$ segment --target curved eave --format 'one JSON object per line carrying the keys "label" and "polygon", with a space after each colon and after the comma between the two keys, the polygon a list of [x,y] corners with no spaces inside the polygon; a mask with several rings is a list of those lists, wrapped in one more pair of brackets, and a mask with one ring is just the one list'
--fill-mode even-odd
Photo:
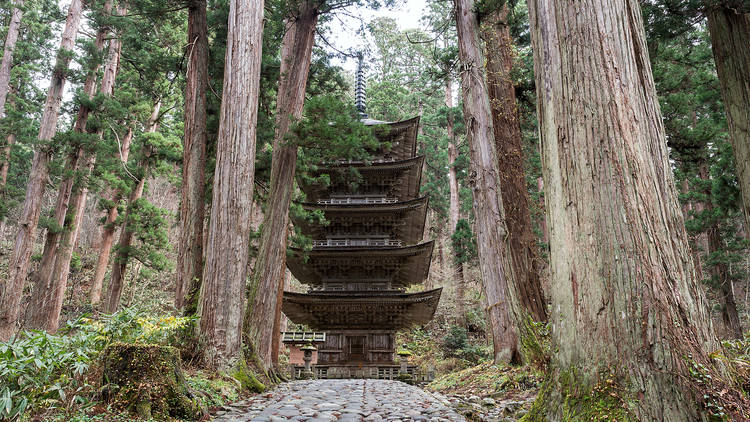
{"label": "curved eave", "polygon": [[414,325],[423,325],[428,323],[433,317],[440,299],[442,288],[416,293],[407,293],[383,295],[365,294],[358,295],[350,293],[334,295],[328,294],[309,294],[284,292],[282,310],[287,317],[297,324],[305,324],[317,330],[356,329],[375,329],[396,330],[408,328]]}
{"label": "curved eave", "polygon": [[390,282],[392,289],[404,288],[423,282],[428,276],[434,242],[430,241],[416,245],[403,247],[347,247],[317,248],[307,253],[308,261],[303,261],[303,253],[300,249],[292,248],[293,253],[287,257],[287,265],[296,279],[305,284],[319,286],[326,282]]}
{"label": "curved eave", "polygon": [[[376,162],[371,164],[357,163],[345,163],[337,164],[314,171],[313,175],[329,174],[340,170],[348,173],[348,169],[356,169],[364,180],[375,181],[384,174],[397,173],[396,181],[387,194],[402,201],[410,200],[418,196],[421,183],[422,169],[425,156],[422,155],[398,161]],[[319,184],[306,184],[303,180],[298,179],[299,188],[305,193],[308,201],[314,202],[320,199],[330,198],[330,187]]]}
{"label": "curved eave", "polygon": [[418,130],[420,117],[418,116],[413,118],[397,122],[393,122],[380,124],[372,124],[375,135],[382,143],[390,142],[390,149],[382,152],[384,156],[399,159],[407,159],[415,156],[416,152]]}
{"label": "curved eave", "polygon": [[322,211],[330,224],[326,226],[311,224],[303,219],[294,219],[295,226],[299,227],[305,235],[317,239],[324,239],[332,232],[331,228],[343,219],[349,220],[349,227],[356,226],[352,219],[370,219],[376,221],[380,217],[387,219],[395,215],[401,224],[391,226],[391,239],[400,240],[405,244],[414,244],[422,240],[424,231],[428,201],[428,197],[424,196],[416,199],[388,204],[370,204],[324,205],[312,203],[301,203],[302,207],[307,211]]}

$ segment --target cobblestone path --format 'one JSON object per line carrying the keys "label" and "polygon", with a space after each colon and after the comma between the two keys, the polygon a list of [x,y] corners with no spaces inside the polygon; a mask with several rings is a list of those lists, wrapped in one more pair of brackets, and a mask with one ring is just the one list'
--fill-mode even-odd
{"label": "cobblestone path", "polygon": [[249,422],[296,421],[320,422],[325,421],[403,421],[465,421],[464,417],[451,408],[449,402],[437,398],[419,388],[398,381],[376,380],[312,380],[310,381],[296,381],[283,384],[269,393],[260,395],[235,404],[217,413],[214,422]]}

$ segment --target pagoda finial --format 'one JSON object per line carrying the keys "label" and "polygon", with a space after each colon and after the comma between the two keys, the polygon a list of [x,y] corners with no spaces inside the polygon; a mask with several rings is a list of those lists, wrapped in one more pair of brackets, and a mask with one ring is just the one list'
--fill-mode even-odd
{"label": "pagoda finial", "polygon": [[355,107],[359,113],[362,119],[366,119],[368,116],[366,112],[366,104],[365,81],[364,71],[363,64],[363,56],[362,52],[357,53],[358,59],[358,63],[356,76],[355,89]]}

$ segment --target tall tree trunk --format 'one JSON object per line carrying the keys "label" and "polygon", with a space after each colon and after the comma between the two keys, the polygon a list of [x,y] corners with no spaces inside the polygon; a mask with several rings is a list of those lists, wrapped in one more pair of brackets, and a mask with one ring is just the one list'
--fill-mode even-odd
{"label": "tall tree trunk", "polygon": [[181,309],[184,305],[185,294],[189,295],[186,310],[185,315],[192,315],[197,311],[198,299],[202,277],[203,263],[203,241],[205,181],[206,129],[206,93],[208,85],[208,54],[206,0],[198,0],[190,5],[188,13],[188,64],[186,78],[185,103],[185,112],[182,191],[180,213],[180,240],[178,244],[178,254],[175,302],[176,309]]}
{"label": "tall tree trunk", "polygon": [[24,286],[29,267],[30,258],[41,209],[43,196],[49,173],[48,165],[53,151],[52,145],[46,145],[53,137],[56,131],[59,110],[66,81],[68,68],[82,14],[82,0],[71,0],[64,29],[43,112],[38,139],[42,141],[35,152],[21,216],[19,222],[19,230],[10,261],[8,278],[0,286],[0,340],[7,340],[15,333]]}
{"label": "tall tree trunk", "polygon": [[464,326],[466,323],[466,284],[463,263],[456,262],[455,266],[456,302],[457,320],[457,325]]}
{"label": "tall tree trunk", "polygon": [[[11,159],[11,154],[12,148],[16,141],[16,137],[15,133],[9,133],[6,139],[6,142],[0,150],[0,200],[4,200]],[[6,216],[0,216],[0,241],[2,241],[4,237]],[[14,98],[12,95],[8,100],[11,106],[14,106]]]}
{"label": "tall tree trunk", "polygon": [[[103,281],[105,277],[115,233],[117,228],[115,224],[118,216],[118,206],[123,196],[122,190],[118,188],[111,196],[111,200],[114,205],[108,209],[102,229],[99,244],[99,253],[90,292],[90,303],[95,306],[100,302],[103,284]],[[119,150],[120,161],[123,165],[127,165],[131,145],[133,137],[133,129],[129,128],[121,143]]]}
{"label": "tall tree trunk", "polygon": [[[711,266],[711,274],[714,280],[718,285],[720,295],[723,303],[722,310],[722,318],[729,335],[733,338],[738,339],[743,337],[742,329],[740,323],[730,275],[730,270],[727,263],[719,261],[715,263]],[[706,230],[704,234],[706,239],[706,248],[704,252],[710,261],[711,254],[720,253],[724,246],[722,239],[718,222],[714,221]],[[706,160],[702,158],[698,163],[699,176],[705,183],[706,188],[703,193],[707,199],[703,205],[706,214],[711,218],[713,213],[714,205],[713,205],[709,170]],[[701,274],[698,270],[696,274]]]}
{"label": "tall tree trunk", "polygon": [[286,268],[282,273],[282,278],[278,285],[278,292],[273,331],[271,361],[274,366],[278,367],[281,342],[281,332],[285,330],[286,322],[282,321],[283,317],[281,308],[283,301],[283,291],[290,286],[291,272]]}
{"label": "tall tree trunk", "polygon": [[[543,177],[537,177],[537,188],[539,193],[540,201],[539,205],[542,210],[546,210],[544,196],[545,193]],[[549,234],[547,226],[546,217],[543,215],[539,223],[542,234],[542,239],[545,244],[549,244]]]}
{"label": "tall tree trunk", "polygon": [[104,309],[105,313],[113,313],[117,311],[120,305],[120,301],[124,285],[128,261],[130,256],[129,250],[132,244],[134,233],[133,229],[128,222],[130,215],[135,203],[142,197],[149,170],[150,148],[147,147],[143,152],[143,160],[138,164],[142,174],[140,179],[129,195],[127,207],[124,217],[124,222],[118,243],[116,258],[114,259],[111,278],[108,290],[107,299]]}
{"label": "tall tree trunk", "polygon": [[472,0],[455,0],[456,9],[459,56],[463,70],[461,76],[464,114],[467,128],[467,139],[470,147],[471,167],[470,181],[473,192],[473,207],[476,220],[477,247],[484,289],[488,302],[488,312],[492,329],[495,363],[519,362],[521,358],[518,346],[518,333],[513,319],[514,293],[509,283],[514,279],[507,249],[507,228],[499,179],[497,153],[495,148],[492,118],[483,66],[484,59],[480,50],[479,25]]}
{"label": "tall tree trunk", "polygon": [[[131,191],[128,198],[124,220],[117,249],[117,255],[112,268],[110,283],[108,287],[107,300],[103,309],[105,313],[113,313],[117,311],[120,305],[121,297],[124,286],[124,279],[129,257],[129,249],[132,243],[133,231],[128,224],[129,216],[134,203],[142,197],[149,170],[149,161],[151,153],[150,147],[145,146],[138,164],[141,173],[141,177]],[[148,133],[155,133],[158,129],[161,105],[160,99],[154,107],[146,125]]]}
{"label": "tall tree trunk", "polygon": [[639,420],[678,421],[699,420],[698,399],[692,396],[686,356],[712,370],[705,351],[718,346],[692,261],[669,162],[663,125],[647,52],[640,7],[636,0],[611,0],[596,2],[533,0],[529,2],[532,42],[534,53],[538,112],[549,227],[552,312],[550,327],[554,353],[551,364],[550,394],[538,401],[531,417],[553,420],[582,418],[588,398],[600,395],[594,388],[614,381],[619,397],[635,397],[622,403]]}
{"label": "tall tree trunk", "polygon": [[230,5],[223,92],[217,149],[216,168],[206,252],[206,259],[199,312],[200,318],[200,332],[205,342],[204,349],[206,364],[216,367],[225,367],[234,363],[240,354],[246,280],[248,267],[251,224],[257,115],[260,77],[264,0],[231,0]]}
{"label": "tall tree trunk", "polygon": [[[76,169],[82,176],[80,186],[72,186],[73,193],[70,198],[71,211],[68,213],[55,256],[54,263],[47,286],[47,290],[39,295],[45,297],[44,301],[35,312],[36,327],[45,329],[49,332],[55,332],[58,326],[70,269],[70,264],[83,219],[88,191],[88,179],[95,165],[97,155],[83,147],[79,147],[78,152],[81,158]],[[118,38],[113,38],[110,42],[110,46],[107,59],[103,73],[99,93],[110,97],[113,93],[115,81],[119,66],[121,43]],[[118,15],[124,15],[126,11],[121,4],[118,8]],[[96,133],[97,137],[101,140],[103,135],[103,129],[99,128]],[[84,126],[79,130],[85,130]]]}
{"label": "tall tree trunk", "polygon": [[[50,298],[55,295],[54,290],[51,285],[55,263],[59,250],[58,245],[63,234],[63,228],[71,223],[70,219],[66,225],[66,220],[76,174],[86,153],[83,146],[78,146],[67,155],[66,166],[68,173],[60,183],[54,211],[53,218],[57,226],[57,230],[47,230],[42,256],[37,274],[32,278],[34,283],[34,295],[32,295],[26,318],[26,325],[30,328],[43,329],[49,321],[49,312],[39,312],[50,304]],[[88,101],[97,93],[97,82],[100,63],[95,57],[94,65],[90,67],[84,84],[83,92]],[[88,119],[91,109],[85,101],[80,105],[73,128],[75,133],[85,133]],[[95,40],[95,47],[98,54],[104,50],[105,38],[110,30],[106,27],[100,27]],[[106,14],[111,13],[112,1],[108,0],[103,7]]]}
{"label": "tall tree trunk", "polygon": [[[458,150],[455,145],[454,124],[454,117],[452,111],[448,111],[446,131],[449,139],[448,150],[448,169],[449,191],[449,238],[453,235],[459,218],[460,210],[459,186],[455,164],[458,157]],[[452,93],[452,84],[450,79],[447,79],[445,89],[445,105],[451,110],[453,106]]]}
{"label": "tall tree trunk", "polygon": [[[507,3],[501,10],[491,13],[482,27],[482,36],[488,47],[486,64],[489,95],[492,112],[493,125],[503,203],[507,225],[508,245],[507,249],[515,278],[513,284],[519,292],[518,297],[523,308],[534,321],[547,321],[547,313],[541,285],[538,251],[532,228],[529,195],[526,182],[521,130],[514,86],[511,74],[514,64],[513,42],[507,22],[508,8]],[[522,330],[530,326],[521,323],[518,329]]]}
{"label": "tall tree trunk", "polygon": [[[10,71],[13,61],[13,55],[19,32],[20,25],[23,13],[23,0],[12,0],[13,8],[4,46],[4,51],[2,59],[0,63],[0,118],[4,117],[6,100],[9,92],[10,80]],[[3,186],[0,184],[0,192]]]}
{"label": "tall tree trunk", "polygon": [[[447,236],[448,240],[452,239],[460,214],[460,200],[459,193],[460,189],[455,164],[458,157],[458,150],[455,144],[454,121],[453,112],[449,110],[447,118],[446,132],[449,139],[448,150],[448,170],[449,192],[449,228]],[[465,299],[465,292],[466,290],[463,263],[453,259],[451,263],[454,270],[454,283],[456,290],[457,320],[457,324],[462,326],[466,324]],[[446,80],[445,91],[445,105],[451,110],[453,106],[452,85],[450,78]]]}
{"label": "tall tree trunk", "polygon": [[316,1],[302,0],[295,15],[286,20],[287,29],[282,40],[282,56],[277,105],[277,113],[268,203],[262,229],[258,255],[248,291],[248,303],[243,330],[247,344],[255,353],[260,364],[267,367],[271,364],[273,330],[280,283],[285,269],[287,227],[289,223],[288,213],[294,186],[294,177],[298,147],[285,145],[285,139],[294,118],[299,118],[302,113],[318,14]]}
{"label": "tall tree trunk", "polygon": [[708,7],[708,24],[714,57],[727,116],[731,143],[733,147],[738,180],[742,193],[746,227],[750,230],[750,112],[750,65],[750,13],[741,13],[732,8],[718,6]]}

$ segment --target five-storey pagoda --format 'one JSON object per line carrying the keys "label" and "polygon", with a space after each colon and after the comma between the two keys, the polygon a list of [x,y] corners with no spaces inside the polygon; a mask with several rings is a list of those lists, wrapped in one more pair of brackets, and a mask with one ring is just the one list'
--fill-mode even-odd
{"label": "five-storey pagoda", "polygon": [[283,292],[283,312],[292,321],[326,333],[324,342],[318,347],[316,373],[321,377],[392,377],[397,371],[394,361],[396,331],[414,325],[427,323],[434,315],[442,289],[406,294],[407,287],[422,284],[428,275],[433,245],[432,241],[422,243],[428,198],[418,196],[424,156],[415,156],[419,118],[393,123],[369,120],[365,114],[363,73],[360,65],[357,77],[356,104],[365,124],[373,125],[375,134],[381,144],[372,162],[338,162],[316,172],[330,175],[330,184],[307,184],[299,180],[308,202],[302,205],[308,211],[321,210],[329,225],[310,224],[305,221],[293,221],[306,235],[314,239],[312,250],[306,254],[298,249],[286,261],[294,277],[310,287],[308,293]]}

